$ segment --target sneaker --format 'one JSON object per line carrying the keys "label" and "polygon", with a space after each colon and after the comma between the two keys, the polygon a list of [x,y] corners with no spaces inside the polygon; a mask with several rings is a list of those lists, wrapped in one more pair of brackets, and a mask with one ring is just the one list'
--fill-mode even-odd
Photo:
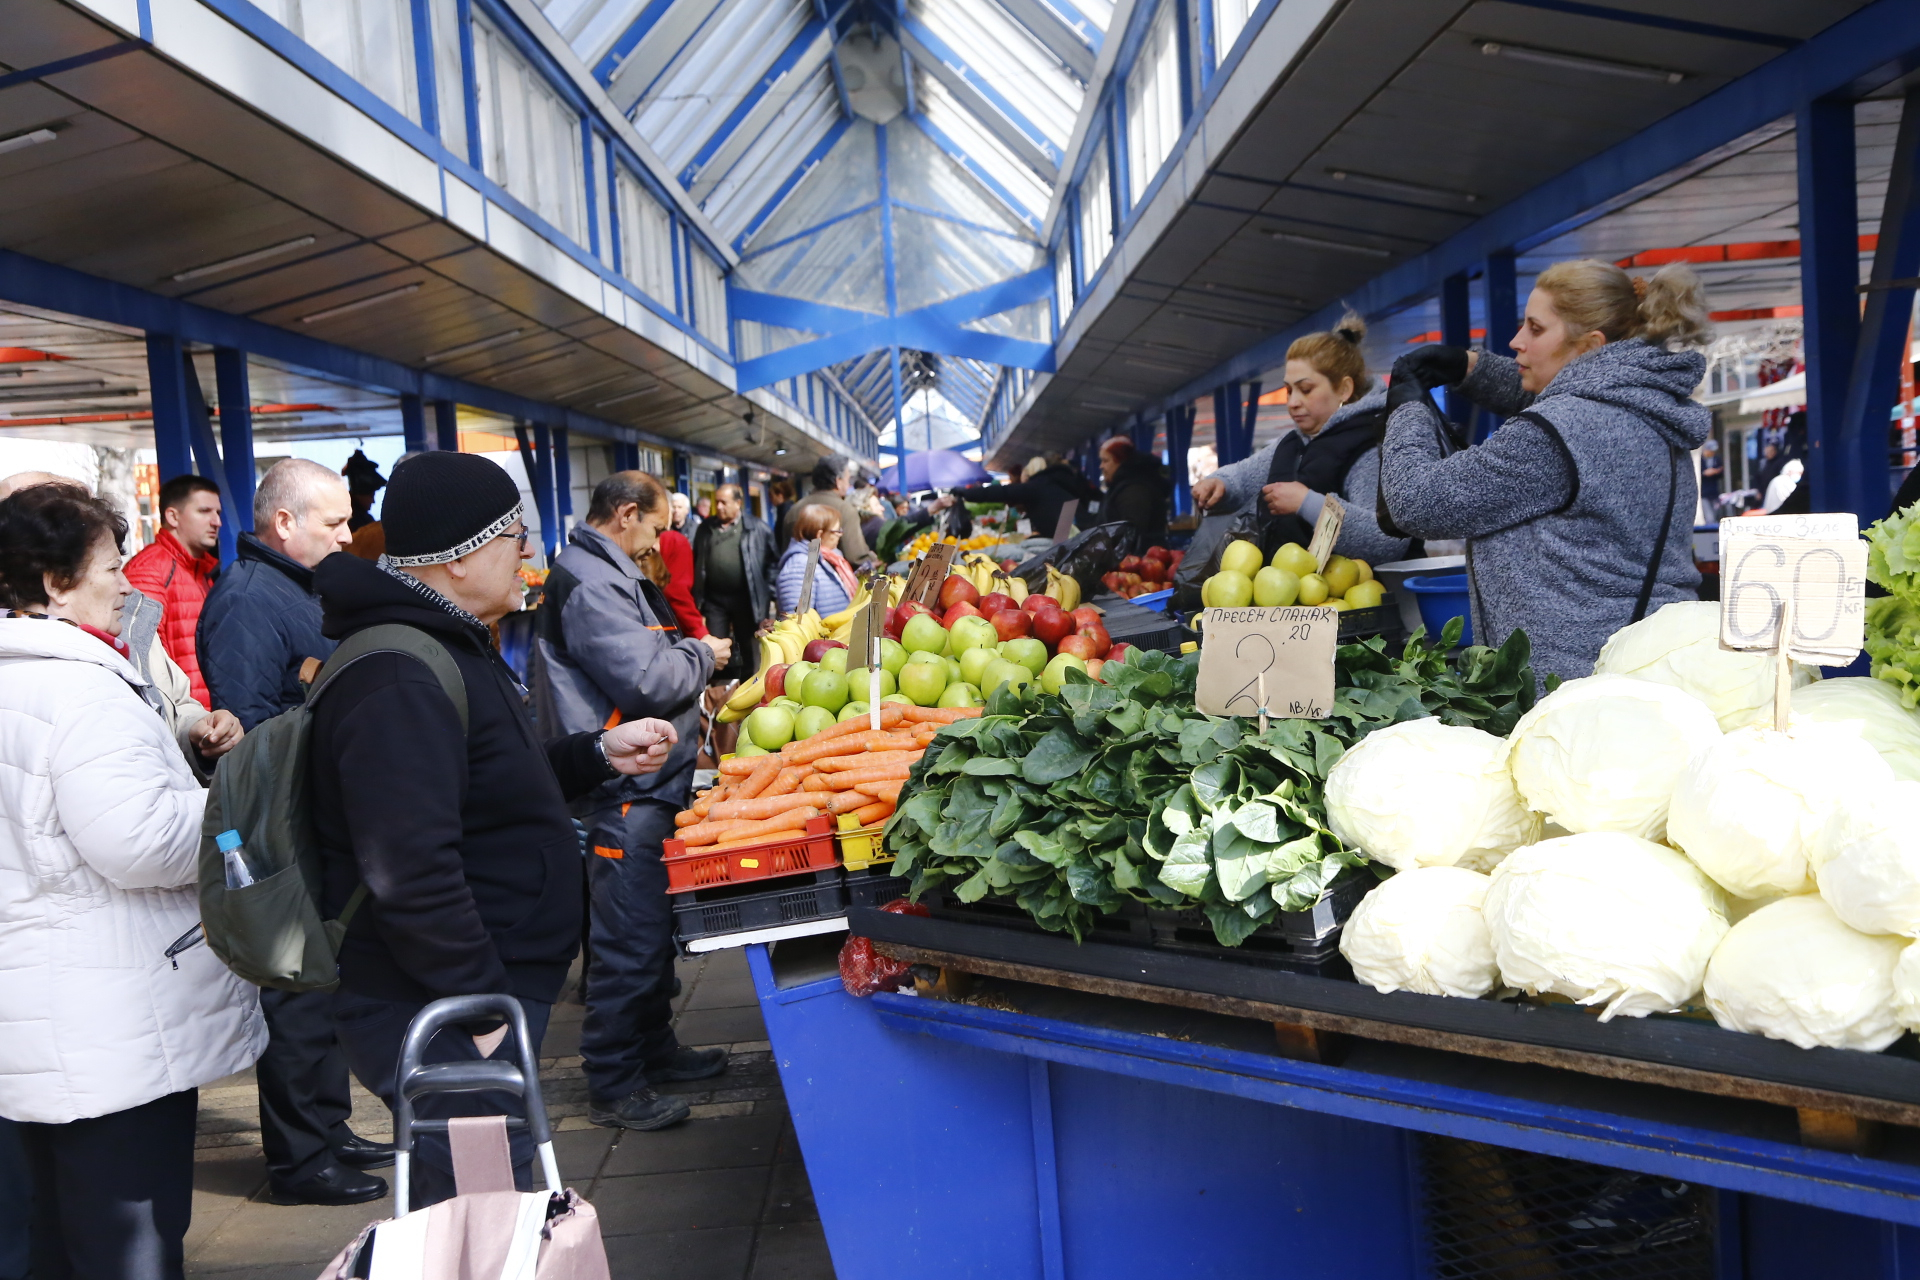
{"label": "sneaker", "polygon": [[1624,1257],[1691,1239],[1706,1231],[1705,1219],[1689,1198],[1689,1185],[1634,1173],[1621,1173],[1611,1176],[1579,1212],[1565,1224],[1575,1250]]}
{"label": "sneaker", "polygon": [[648,1080],[655,1083],[692,1081],[709,1078],[724,1073],[728,1063],[728,1049],[723,1046],[696,1049],[678,1045],[670,1056],[647,1064],[645,1069]]}
{"label": "sneaker", "polygon": [[683,1097],[658,1095],[651,1087],[642,1087],[618,1102],[608,1103],[595,1099],[589,1099],[589,1119],[594,1125],[644,1131],[661,1129],[686,1120],[691,1107]]}

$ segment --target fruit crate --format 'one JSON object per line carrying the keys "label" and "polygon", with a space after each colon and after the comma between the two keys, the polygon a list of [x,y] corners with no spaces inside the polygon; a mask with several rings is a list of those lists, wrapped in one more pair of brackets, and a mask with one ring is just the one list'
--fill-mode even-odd
{"label": "fruit crate", "polygon": [[1403,625],[1401,615],[1396,602],[1389,602],[1372,608],[1344,610],[1340,615],[1338,636],[1341,640],[1387,633],[1400,629]]}
{"label": "fruit crate", "polygon": [[882,838],[886,822],[862,826],[853,823],[851,814],[842,814],[839,819],[841,826],[836,836],[839,846],[842,865],[850,872],[863,869],[876,864],[890,864],[896,855],[883,848]]}
{"label": "fruit crate", "polygon": [[898,877],[890,874],[890,864],[882,863],[859,869],[849,868],[845,873],[844,886],[849,907],[855,906],[882,907],[896,899],[909,897],[910,877]]}
{"label": "fruit crate", "polygon": [[672,895],[675,938],[683,955],[689,953],[691,944],[703,940],[830,919],[845,914],[847,898],[841,871],[836,866],[770,888],[757,883],[729,884]]}
{"label": "fruit crate", "polygon": [[669,874],[668,892],[675,894],[712,887],[807,873],[837,867],[838,853],[830,819],[824,816],[810,819],[804,831],[778,840],[710,852],[690,851],[682,840],[669,839],[664,842],[664,861]]}

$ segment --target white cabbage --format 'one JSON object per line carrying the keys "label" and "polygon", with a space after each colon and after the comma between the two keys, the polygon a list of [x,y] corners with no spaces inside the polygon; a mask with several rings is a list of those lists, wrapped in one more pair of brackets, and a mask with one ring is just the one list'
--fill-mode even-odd
{"label": "white cabbage", "polygon": [[[1769,654],[1722,650],[1719,646],[1721,611],[1717,601],[1684,601],[1668,604],[1642,620],[1616,631],[1602,648],[1592,673],[1627,675],[1679,688],[1703,702],[1714,713],[1723,731],[1770,718],[1774,691],[1775,658]],[[1817,680],[1817,668],[1795,663],[1791,680],[1797,687]]]}
{"label": "white cabbage", "polygon": [[1709,957],[1729,928],[1718,889],[1685,857],[1661,845],[1620,833],[1596,832],[1549,840],[1515,851],[1493,871],[1483,910],[1503,981],[1532,993],[1557,992],[1583,1005],[1606,1004],[1600,1020],[1674,1010],[1697,993]]}
{"label": "white cabbage", "polygon": [[1374,731],[1346,753],[1326,776],[1325,804],[1332,832],[1373,859],[1404,871],[1417,867],[1465,865],[1478,869],[1489,867],[1514,848],[1540,838],[1541,818],[1524,807],[1505,764],[1506,742],[1480,729],[1447,725],[1429,716]]}
{"label": "white cabbage", "polygon": [[1845,725],[1854,729],[1881,754],[1897,778],[1920,782],[1920,715],[1902,705],[1900,692],[1889,682],[1869,677],[1840,677],[1820,681],[1795,690],[1791,702],[1793,720]]}
{"label": "white cabbage", "polygon": [[1865,788],[1834,807],[1812,868],[1821,895],[1845,924],[1866,933],[1920,937],[1920,826],[1916,826],[1915,814],[1920,811],[1920,782],[1899,781]]}
{"label": "white cabbage", "polygon": [[1893,1013],[1896,1020],[1908,1030],[1920,1030],[1920,943],[1909,943],[1901,952],[1892,974],[1892,983],[1894,992]]}
{"label": "white cabbage", "polygon": [[1342,932],[1340,950],[1352,966],[1356,978],[1382,992],[1405,990],[1427,994],[1478,998],[1494,988],[1499,975],[1481,905],[1491,881],[1487,875],[1453,866],[1429,866],[1400,872],[1374,889],[1357,905]]}
{"label": "white cabbage", "polygon": [[1572,833],[1612,831],[1657,841],[1665,835],[1669,802],[1676,779],[1692,757],[1721,736],[1715,717],[1702,702],[1670,686],[1613,674],[1568,681],[1519,720],[1509,740],[1509,768],[1525,805]]}
{"label": "white cabbage", "polygon": [[1812,862],[1823,845],[1833,808],[1859,792],[1892,786],[1894,776],[1875,750],[1846,726],[1800,723],[1785,734],[1763,726],[1747,726],[1724,735],[1693,759],[1674,786],[1667,836],[1724,889],[1737,897],[1752,898],[1802,893],[1812,889]]}
{"label": "white cabbage", "polygon": [[1706,1004],[1720,1026],[1788,1041],[1806,1049],[1818,1046],[1880,1051],[1899,1037],[1903,1029],[1895,1010],[1894,970],[1909,940],[1890,936],[1864,934],[1848,927],[1820,897],[1808,894],[1782,899],[1754,912],[1731,929],[1712,956],[1704,982]]}

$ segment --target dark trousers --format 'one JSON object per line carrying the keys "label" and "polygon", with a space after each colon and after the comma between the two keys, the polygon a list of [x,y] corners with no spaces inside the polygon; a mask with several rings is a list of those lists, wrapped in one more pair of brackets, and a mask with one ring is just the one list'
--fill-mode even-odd
{"label": "dark trousers", "polygon": [[703,617],[710,633],[717,637],[731,639],[734,643],[732,655],[725,669],[715,672],[715,679],[746,679],[758,669],[758,655],[752,649],[752,642],[758,623],[749,600],[743,595],[737,598],[711,594],[702,604]]}
{"label": "dark trousers", "polygon": [[348,1140],[351,1109],[347,1063],[338,1046],[328,1011],[328,992],[294,993],[262,988],[259,998],[269,1033],[268,1046],[256,1065],[263,1149],[271,1176],[282,1184],[295,1183],[320,1172],[334,1163],[333,1149]]}
{"label": "dark trousers", "polygon": [[674,806],[660,800],[644,800],[598,813],[590,825],[588,876],[590,891],[589,929],[594,963],[586,987],[581,1049],[591,1099],[614,1103],[644,1086],[646,1062],[670,1056],[677,1045],[671,1025],[674,954],[671,909],[661,843],[674,832]]}
{"label": "dark trousers", "polygon": [[[396,1100],[396,1072],[407,1029],[424,1004],[379,999],[356,994],[342,987],[330,994],[330,1010],[340,1045],[355,1077],[392,1109]],[[420,1208],[451,1198],[455,1193],[451,1153],[446,1134],[422,1133],[415,1138],[410,1208]],[[492,1092],[424,1094],[415,1100],[415,1115],[420,1118],[503,1115],[525,1117],[523,1101],[511,1093]],[[480,1054],[470,1035],[452,1026],[441,1029],[428,1044],[422,1060],[427,1063],[479,1060]],[[525,1129],[508,1134],[517,1184],[521,1190],[535,1190],[535,1147]],[[521,999],[536,1055],[551,1013],[551,1003]],[[510,1032],[495,1053],[517,1062],[517,1051]]]}
{"label": "dark trousers", "polygon": [[0,1204],[5,1206],[0,1212],[0,1280],[26,1280],[29,1269],[28,1207],[33,1203],[34,1181],[28,1165],[19,1124],[0,1117]]}
{"label": "dark trousers", "polygon": [[179,1280],[183,1275],[183,1239],[191,1219],[197,1090],[189,1089],[113,1114],[61,1124],[24,1123],[19,1128],[34,1181],[31,1271],[34,1280]]}

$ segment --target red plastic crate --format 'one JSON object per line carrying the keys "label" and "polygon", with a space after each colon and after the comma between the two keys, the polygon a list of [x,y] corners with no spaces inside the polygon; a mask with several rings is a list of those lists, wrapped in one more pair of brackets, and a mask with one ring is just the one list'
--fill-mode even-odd
{"label": "red plastic crate", "polygon": [[677,893],[723,885],[813,872],[840,865],[830,817],[823,816],[810,819],[804,832],[762,844],[709,852],[689,851],[682,840],[669,839],[664,842],[664,861],[669,873],[669,893]]}

